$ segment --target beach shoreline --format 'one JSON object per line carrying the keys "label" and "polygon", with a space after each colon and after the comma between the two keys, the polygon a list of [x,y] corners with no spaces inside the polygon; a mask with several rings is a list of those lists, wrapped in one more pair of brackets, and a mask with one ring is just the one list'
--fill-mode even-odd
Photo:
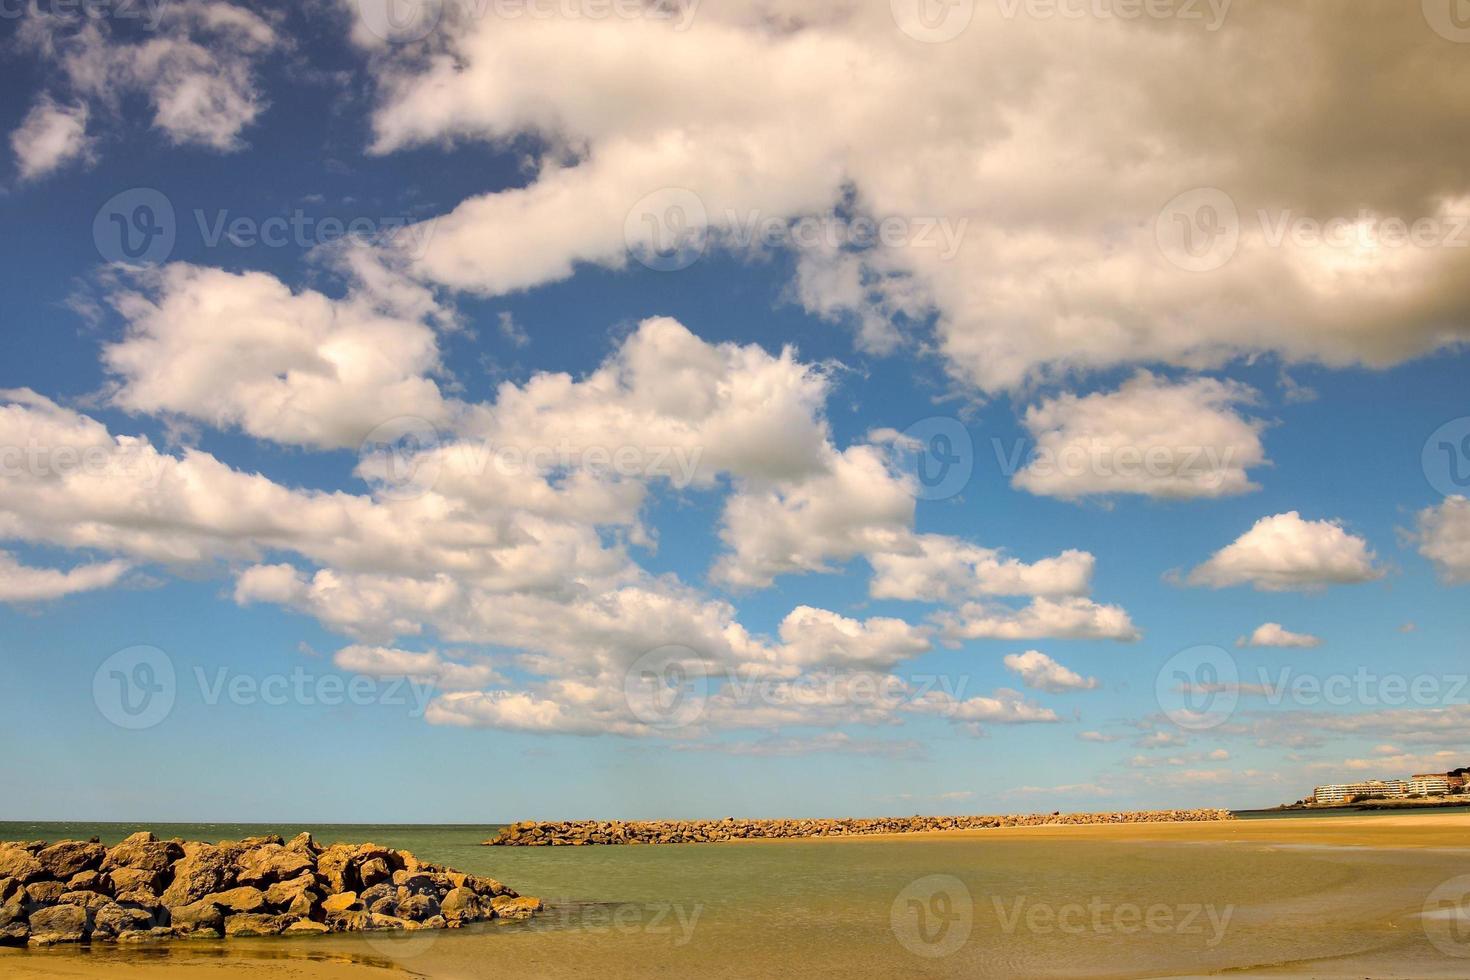
{"label": "beach shoreline", "polygon": [[[1036,971],[1035,976],[1264,977],[1461,977],[1464,961],[1436,957],[1415,920],[1427,890],[1416,885],[1454,874],[1455,858],[1438,859],[1436,851],[1470,852],[1470,814],[1417,812],[1278,819],[1100,824],[1071,824],[809,838],[755,838],[730,841],[739,848],[611,848],[479,853],[513,854],[522,874],[548,861],[575,868],[616,857],[622,881],[627,869],[712,867],[700,855],[710,855],[716,866],[754,875],[778,892],[804,881],[780,875],[818,854],[836,868],[904,868],[914,876],[970,866],[978,859],[1006,881],[1003,857],[1047,865],[1056,855],[1099,856],[1085,864],[1111,867],[1129,853],[1177,867],[1226,868],[1239,862],[1215,848],[1240,846],[1263,869],[1331,868],[1320,888],[1302,891],[1262,882],[1259,900],[1238,912],[1240,919],[1293,917],[1317,929],[1319,916],[1336,916],[1345,896],[1354,903],[1340,921],[1319,923],[1363,939],[1340,955],[1324,955],[1323,942],[1278,948],[1260,945],[1245,932],[1244,952],[1200,962],[1198,969],[1126,969],[1078,958],[1070,972]],[[311,943],[289,940],[243,940],[214,948],[173,944],[166,950],[109,950],[100,955],[79,950],[0,951],[0,973],[23,980],[163,977],[167,980],[324,977],[328,980],[382,980],[389,977],[447,978],[465,975],[467,963],[511,969],[518,977],[562,980],[596,964],[608,978],[633,978],[662,970],[684,976],[691,956],[720,978],[761,975],[762,959],[728,962],[699,944],[730,941],[723,933],[700,932],[699,942],[680,950],[645,946],[646,938],[598,934],[585,928],[559,932],[554,904],[546,929],[507,927],[437,935],[431,956],[400,956],[379,937],[325,937]],[[958,958],[938,961],[898,960],[901,976],[936,977],[985,975]],[[1242,904],[1242,897],[1210,878],[1179,895]],[[1417,868],[1394,888],[1378,890],[1377,869],[1391,867]],[[815,910],[785,924],[797,934],[826,920]],[[1167,857],[1177,844],[1207,847],[1197,858]],[[892,944],[886,913],[872,925],[875,934]],[[977,926],[991,894],[976,888]],[[1149,871],[1148,900],[1171,900],[1154,883]],[[605,886],[593,898],[619,899]],[[871,975],[893,975],[874,962]]]}

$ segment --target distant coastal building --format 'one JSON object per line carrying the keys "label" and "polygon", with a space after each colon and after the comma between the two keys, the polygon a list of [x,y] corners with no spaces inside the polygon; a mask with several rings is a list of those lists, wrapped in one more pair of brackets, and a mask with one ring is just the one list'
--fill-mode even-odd
{"label": "distant coastal building", "polygon": [[[1412,776],[1409,782],[1409,792],[1416,795],[1426,796],[1435,795],[1448,795],[1451,791],[1451,777],[1447,774],[1417,774]],[[1463,780],[1460,781],[1463,786]]]}
{"label": "distant coastal building", "polygon": [[1409,784],[1399,778],[1385,781],[1379,780],[1342,784],[1332,784],[1316,787],[1314,794],[1314,801],[1319,804],[1347,803],[1354,800],[1396,798],[1406,797],[1410,791]]}

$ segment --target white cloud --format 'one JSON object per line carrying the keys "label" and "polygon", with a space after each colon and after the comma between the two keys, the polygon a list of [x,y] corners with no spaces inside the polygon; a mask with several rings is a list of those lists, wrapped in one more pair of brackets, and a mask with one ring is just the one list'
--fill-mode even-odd
{"label": "white cloud", "polygon": [[1288,630],[1277,623],[1267,622],[1256,628],[1250,635],[1238,638],[1235,646],[1244,647],[1314,648],[1321,645],[1323,641],[1320,637]]}
{"label": "white cloud", "polygon": [[983,735],[988,724],[1009,725],[1058,723],[1062,720],[1053,710],[1028,701],[1015,691],[1000,689],[991,696],[957,698],[947,692],[931,691],[904,706],[906,711],[943,717],[966,728],[972,735]]}
{"label": "white cloud", "polygon": [[334,664],[343,670],[379,678],[404,677],[423,685],[431,685],[439,690],[454,691],[482,689],[499,680],[493,668],[487,664],[464,664],[446,660],[434,651],[418,653],[392,648],[358,645],[351,645],[336,652],[333,657]]}
{"label": "white cloud", "polygon": [[1187,584],[1217,588],[1249,584],[1262,591],[1310,590],[1341,584],[1354,584],[1377,580],[1385,574],[1365,540],[1346,531],[1338,520],[1307,521],[1294,511],[1259,519],[1249,531],[1187,574]]}
{"label": "white cloud", "polygon": [[778,574],[832,571],[832,561],[844,561],[860,555],[891,552],[907,545],[916,502],[904,480],[890,470],[884,452],[872,446],[852,446],[844,452],[828,454],[826,472],[765,487],[750,485],[731,495],[726,504],[720,535],[729,552],[718,561],[711,574],[716,580],[740,588],[767,587]]}
{"label": "white cloud", "polygon": [[1032,650],[1024,653],[1007,655],[1003,661],[1006,667],[1020,676],[1026,687],[1053,693],[1097,689],[1101,683],[1095,678],[1086,678],[1059,663],[1040,651]]}
{"label": "white cloud", "polygon": [[949,602],[986,595],[1011,596],[1073,596],[1087,593],[1096,561],[1090,553],[1072,550],[1028,564],[1006,556],[1000,551],[971,544],[949,536],[928,534],[915,536],[913,550],[872,553],[868,558],[874,570],[869,593],[875,598]]}
{"label": "white cloud", "polygon": [[90,159],[92,141],[86,135],[89,110],[85,104],[62,105],[43,97],[30,111],[10,139],[21,180],[39,179],[75,160]]}
{"label": "white cloud", "polygon": [[[1442,579],[1451,584],[1470,583],[1470,500],[1456,495],[1435,506],[1424,509],[1417,516],[1417,541],[1420,554],[1433,563]],[[1406,624],[1411,630],[1413,624]]]}
{"label": "white cloud", "polygon": [[1137,641],[1141,635],[1126,611],[1117,606],[1100,604],[1088,598],[1079,597],[1056,599],[1037,597],[1024,607],[1017,609],[994,604],[966,603],[953,613],[943,613],[936,617],[947,641],[953,643],[967,639],[996,639],[1019,640],[1054,638],[1065,639],[1108,639],[1127,642]]}
{"label": "white cloud", "polygon": [[108,588],[116,584],[131,566],[126,561],[112,561],[80,565],[65,571],[23,565],[8,553],[0,551],[0,602],[38,602],[86,591]]}
{"label": "white cloud", "polygon": [[144,276],[142,291],[119,291],[112,300],[130,324],[126,338],[105,348],[104,361],[121,383],[113,399],[121,408],[145,414],[177,413],[222,428],[238,427],[257,437],[316,448],[357,448],[375,426],[401,416],[421,418],[431,426],[447,425],[451,412],[435,383],[426,376],[440,367],[435,332],[420,319],[428,307],[417,303],[412,309],[364,284],[355,284],[345,298],[335,300],[313,290],[292,291],[271,275],[174,264]]}
{"label": "white cloud", "polygon": [[[958,376],[991,391],[1073,371],[1161,361],[1199,369],[1248,351],[1274,351],[1291,361],[1384,365],[1465,340],[1470,303],[1462,287],[1470,260],[1464,248],[1275,240],[1280,215],[1371,226],[1375,216],[1453,222],[1470,196],[1470,181],[1442,179],[1459,163],[1455,142],[1419,140],[1456,109],[1470,66],[1414,13],[1386,4],[1345,26],[1326,6],[1236,5],[1218,25],[1196,20],[1007,17],[1001,7],[977,3],[968,29],[946,44],[918,44],[898,30],[886,4],[780,7],[761,0],[700,5],[693,29],[680,32],[678,19],[465,18],[424,46],[373,55],[383,98],[374,119],[377,151],[474,139],[502,143],[530,134],[548,147],[529,184],[468,199],[443,218],[416,270],[431,280],[480,293],[504,293],[567,277],[579,263],[626,266],[626,229],[637,239],[659,229],[644,226],[634,204],[662,187],[695,191],[722,247],[730,244],[729,228],[749,219],[831,214],[836,206],[910,221],[911,235],[859,252],[820,244],[800,249],[796,296],[818,316],[850,319],[868,348],[893,348],[905,322],[933,310],[938,346]],[[1206,273],[1179,267],[1159,245],[1179,228],[1161,209],[1175,193],[1224,188],[1240,227],[1234,256]],[[1368,93],[1336,83],[1361,66],[1363,35],[1378,40],[1380,74],[1435,78],[1427,90],[1381,86]],[[1174,78],[1218,79],[1213,95],[1181,112]],[[830,94],[854,74],[882,79],[833,109]],[[944,223],[965,229],[952,250],[928,232]],[[1385,136],[1367,151],[1351,135],[1366,125]]]}
{"label": "white cloud", "polygon": [[146,13],[157,18],[137,40],[126,40],[108,19],[44,12],[34,7],[19,29],[22,41],[52,64],[52,80],[92,108],[118,115],[123,99],[136,94],[146,97],[153,110],[153,124],[177,144],[201,145],[222,152],[242,147],[241,133],[267,107],[256,77],[257,60],[284,43],[270,23],[260,15],[221,0],[186,0],[148,6]]}
{"label": "white cloud", "polygon": [[1255,401],[1255,391],[1238,383],[1201,377],[1173,384],[1143,370],[1116,391],[1082,396],[1064,394],[1028,408],[1023,422],[1035,441],[1029,461],[1012,479],[1013,486],[1040,495],[1072,499],[1093,494],[1127,493],[1173,499],[1222,497],[1258,489],[1246,472],[1266,461],[1259,435],[1263,423],[1242,417],[1235,407]]}
{"label": "white cloud", "polygon": [[931,647],[925,631],[898,619],[875,617],[862,622],[828,611],[800,605],[782,621],[779,631],[783,646],[779,656],[782,661],[806,667],[816,666],[885,669],[927,651]]}

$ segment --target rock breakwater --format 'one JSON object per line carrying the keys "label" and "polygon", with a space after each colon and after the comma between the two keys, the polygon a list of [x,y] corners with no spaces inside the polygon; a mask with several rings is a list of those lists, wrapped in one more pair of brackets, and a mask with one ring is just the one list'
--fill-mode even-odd
{"label": "rock breakwater", "polygon": [[711,820],[517,822],[504,828],[497,836],[483,842],[486,846],[564,846],[705,843],[742,839],[847,836],[1058,825],[1220,821],[1234,819],[1230,811],[1217,809],[1179,810],[1065,814],[1058,813],[1029,815],[815,819],[785,819],[755,820],[730,818]]}
{"label": "rock breakwater", "polygon": [[328,932],[454,928],[494,918],[526,918],[542,908],[539,899],[522,897],[495,879],[456,871],[418,859],[408,852],[367,843],[320,846],[306,833],[285,842],[279,835],[213,843],[160,839],[142,831],[109,848],[96,841],[0,842],[0,945],[17,946],[88,942],[133,942],[168,939],[320,934]]}

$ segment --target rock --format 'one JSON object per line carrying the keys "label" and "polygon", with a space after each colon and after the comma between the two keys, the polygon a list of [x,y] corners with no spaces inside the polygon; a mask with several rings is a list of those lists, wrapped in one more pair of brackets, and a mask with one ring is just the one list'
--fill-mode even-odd
{"label": "rock", "polygon": [[475,921],[485,916],[485,907],[478,895],[469,888],[458,887],[450,890],[440,902],[440,911],[449,921]]}
{"label": "rock", "polygon": [[114,887],[109,874],[87,869],[72,876],[67,883],[69,891],[92,891],[111,895]]}
{"label": "rock", "polygon": [[330,932],[329,928],[324,924],[303,919],[293,922],[283,930],[284,935],[299,935],[303,934],[316,935]]}
{"label": "rock", "polygon": [[71,841],[62,841],[45,848],[36,854],[36,858],[52,878],[64,881],[81,872],[91,870],[97,870],[106,856],[106,849],[100,843]]}
{"label": "rock", "polygon": [[356,891],[360,884],[352,863],[356,853],[356,848],[349,845],[335,844],[322,851],[317,860],[317,873],[326,883],[330,892],[341,892]]}
{"label": "rock", "polygon": [[54,904],[66,890],[67,886],[63,882],[53,881],[38,881],[26,886],[27,901],[31,904],[38,904],[45,905]]}
{"label": "rock", "polygon": [[164,904],[170,907],[192,903],[210,894],[224,890],[235,883],[234,861],[239,852],[238,845],[199,845],[173,865],[173,880],[161,896]]}
{"label": "rock", "polygon": [[302,902],[305,909],[314,910],[320,903],[320,896],[316,889],[316,880],[314,875],[308,873],[297,878],[271,885],[265,892],[266,903],[274,909],[288,911],[309,917],[311,912],[301,910]]}
{"label": "rock", "polygon": [[539,898],[501,896],[490,899],[490,904],[496,916],[502,918],[513,918],[520,919],[529,918],[536,912],[542,910],[543,906]]}
{"label": "rock", "polygon": [[183,848],[173,841],[157,841],[151,833],[141,832],[130,836],[107,851],[100,870],[107,871],[122,868],[162,872],[166,872],[174,862],[183,857]]}
{"label": "rock", "polygon": [[279,935],[295,921],[292,917],[279,915],[250,913],[241,913],[228,916],[225,921],[224,932],[227,937],[270,936]]}
{"label": "rock", "polygon": [[321,912],[321,896],[313,890],[304,890],[291,899],[284,911],[289,914],[305,919],[319,919]]}
{"label": "rock", "polygon": [[0,877],[0,905],[7,901],[14,895],[22,892],[22,884],[18,879],[7,877]]}
{"label": "rock", "polygon": [[302,832],[284,845],[287,850],[304,852],[314,857],[320,854],[322,849],[314,840],[310,833]]}
{"label": "rock", "polygon": [[46,870],[30,851],[17,846],[0,846],[0,877],[12,878],[23,885],[46,877]]}
{"label": "rock", "polygon": [[25,891],[18,891],[0,905],[0,926],[9,925],[16,922],[25,922],[27,915],[27,903]]}
{"label": "rock", "polygon": [[12,922],[0,926],[0,946],[25,946],[29,937],[29,927],[23,922]]}
{"label": "rock", "polygon": [[141,890],[156,895],[162,890],[168,879],[166,871],[138,868],[120,867],[104,873],[110,881],[112,893],[116,895],[121,893]]}
{"label": "rock", "polygon": [[111,897],[100,893],[89,891],[69,891],[62,893],[58,898],[56,902],[66,904],[79,905],[93,912],[113,902]]}
{"label": "rock", "polygon": [[90,924],[90,915],[87,909],[79,905],[65,904],[34,910],[29,917],[30,943],[37,945],[48,945],[58,943],[80,942],[86,937]]}
{"label": "rock", "polygon": [[219,905],[207,900],[201,900],[186,905],[169,908],[170,920],[173,926],[193,930],[203,928],[222,928],[225,912]]}
{"label": "rock", "polygon": [[296,877],[313,867],[312,855],[305,851],[288,849],[280,845],[268,843],[249,850],[240,856],[238,863],[237,881],[243,884],[264,886]]}
{"label": "rock", "polygon": [[397,903],[397,915],[403,918],[421,922],[439,914],[440,908],[439,902],[431,895],[416,894],[407,897]]}
{"label": "rock", "polygon": [[148,931],[159,925],[148,911],[135,907],[109,903],[95,911],[93,930],[93,939],[111,936],[120,936],[125,933],[135,931]]}
{"label": "rock", "polygon": [[259,889],[248,886],[241,886],[228,890],[210,894],[202,900],[213,902],[231,912],[243,913],[260,911],[266,904],[265,893]]}
{"label": "rock", "polygon": [[348,891],[328,896],[322,903],[322,911],[328,915],[353,911],[361,911],[363,907],[356,892]]}
{"label": "rock", "polygon": [[358,871],[360,881],[365,888],[369,888],[379,883],[391,880],[391,870],[386,860],[382,857],[372,857],[360,864]]}

